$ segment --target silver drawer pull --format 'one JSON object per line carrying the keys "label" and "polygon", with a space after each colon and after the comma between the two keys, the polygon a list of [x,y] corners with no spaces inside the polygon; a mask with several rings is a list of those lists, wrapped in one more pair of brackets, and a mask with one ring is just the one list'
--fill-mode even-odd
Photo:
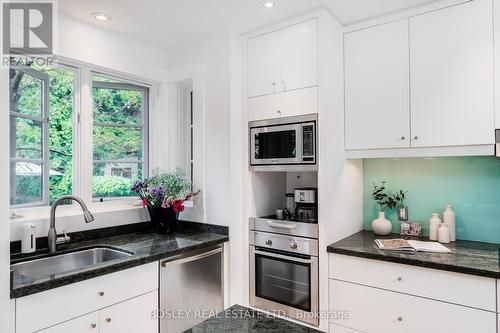
{"label": "silver drawer pull", "polygon": [[267,223],[270,227],[275,228],[289,229],[290,230],[298,228],[296,224],[286,224],[278,223],[268,220]]}
{"label": "silver drawer pull", "polygon": [[111,318],[106,318],[106,322],[110,323],[112,320]]}
{"label": "silver drawer pull", "polygon": [[398,277],[397,280],[397,281],[402,282],[403,278],[402,277]]}
{"label": "silver drawer pull", "polygon": [[398,317],[397,319],[400,323],[401,321],[402,323],[403,319],[402,317]]}
{"label": "silver drawer pull", "polygon": [[102,291],[101,291],[97,294],[100,296],[104,296],[106,294]]}
{"label": "silver drawer pull", "polygon": [[98,326],[94,323],[93,323],[90,325],[92,329],[96,328]]}

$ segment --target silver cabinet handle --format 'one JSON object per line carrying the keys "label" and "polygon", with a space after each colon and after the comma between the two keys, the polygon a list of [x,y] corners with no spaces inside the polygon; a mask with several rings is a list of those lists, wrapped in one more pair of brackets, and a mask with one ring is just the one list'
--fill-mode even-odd
{"label": "silver cabinet handle", "polygon": [[402,323],[403,319],[402,317],[398,317],[397,319],[400,323],[401,321]]}
{"label": "silver cabinet handle", "polygon": [[297,227],[297,225],[295,224],[287,224],[277,223],[269,220],[267,223],[270,227],[275,228],[287,229],[291,230],[292,229],[296,229]]}
{"label": "silver cabinet handle", "polygon": [[288,260],[296,262],[305,263],[307,264],[311,264],[315,261],[312,259],[304,259],[293,257],[277,254],[269,252],[259,251],[260,250],[255,250],[254,253],[257,254],[263,255],[280,259]]}
{"label": "silver cabinet handle", "polygon": [[398,277],[397,280],[397,281],[402,282],[403,278],[402,277]]}
{"label": "silver cabinet handle", "polygon": [[417,136],[415,136],[414,139],[417,140],[420,138]]}
{"label": "silver cabinet handle", "polygon": [[97,293],[99,294],[98,295],[102,297],[103,296],[106,294],[102,291],[101,291]]}
{"label": "silver cabinet handle", "polygon": [[112,320],[111,318],[106,318],[106,322],[110,323]]}
{"label": "silver cabinet handle", "polygon": [[94,323],[90,323],[92,324],[90,325],[92,329],[96,328],[98,326]]}
{"label": "silver cabinet handle", "polygon": [[406,139],[404,135],[403,137],[402,135],[401,140],[405,140]]}
{"label": "silver cabinet handle", "polygon": [[280,110],[277,110],[277,112],[279,116],[280,118],[282,114],[282,112]]}
{"label": "silver cabinet handle", "polygon": [[175,256],[162,262],[161,265],[163,267],[167,267],[168,264],[181,264],[190,262],[209,257],[215,254],[222,252],[222,246],[217,248],[210,251],[189,257],[185,258],[180,258],[177,256]]}

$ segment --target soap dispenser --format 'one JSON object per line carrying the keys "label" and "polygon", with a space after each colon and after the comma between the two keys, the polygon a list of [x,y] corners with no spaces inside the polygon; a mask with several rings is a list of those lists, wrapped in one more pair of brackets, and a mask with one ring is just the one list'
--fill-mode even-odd
{"label": "soap dispenser", "polygon": [[22,251],[23,254],[32,253],[36,251],[36,239],[35,235],[36,229],[36,225],[32,223],[27,223],[23,225]]}

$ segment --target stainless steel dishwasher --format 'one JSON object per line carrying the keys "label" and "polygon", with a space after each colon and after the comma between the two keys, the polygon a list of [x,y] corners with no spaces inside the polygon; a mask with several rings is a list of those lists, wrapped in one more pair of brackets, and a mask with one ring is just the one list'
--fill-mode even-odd
{"label": "stainless steel dishwasher", "polygon": [[186,330],[205,320],[208,315],[222,312],[224,307],[223,286],[223,246],[214,248],[199,250],[173,257],[161,262],[160,279],[160,309],[163,313],[160,319],[160,333],[178,333]]}

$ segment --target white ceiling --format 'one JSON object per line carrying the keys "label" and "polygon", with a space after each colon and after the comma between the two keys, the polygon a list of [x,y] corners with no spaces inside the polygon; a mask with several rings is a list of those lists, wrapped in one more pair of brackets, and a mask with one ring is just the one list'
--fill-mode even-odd
{"label": "white ceiling", "polygon": [[[84,0],[60,0],[59,5],[60,10],[70,15],[100,26],[111,29],[140,40],[167,50],[176,45],[199,39],[214,33],[232,30],[239,32],[245,32],[317,7],[325,7],[345,25],[430,2],[436,0],[274,0],[277,6],[269,10],[262,7],[263,0]],[[89,15],[94,12],[103,12],[113,17],[110,22],[98,22]]]}

